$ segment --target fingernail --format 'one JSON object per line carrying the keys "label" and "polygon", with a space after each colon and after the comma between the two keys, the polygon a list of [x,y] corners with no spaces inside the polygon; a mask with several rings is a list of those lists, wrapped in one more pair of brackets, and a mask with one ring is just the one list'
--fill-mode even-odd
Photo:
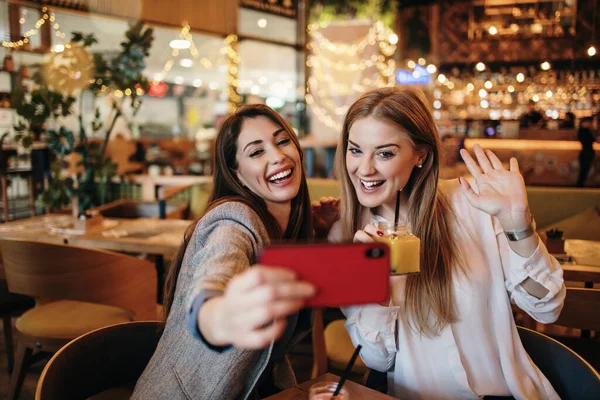
{"label": "fingernail", "polygon": [[383,237],[384,235],[382,231],[377,231],[377,235],[380,237]]}

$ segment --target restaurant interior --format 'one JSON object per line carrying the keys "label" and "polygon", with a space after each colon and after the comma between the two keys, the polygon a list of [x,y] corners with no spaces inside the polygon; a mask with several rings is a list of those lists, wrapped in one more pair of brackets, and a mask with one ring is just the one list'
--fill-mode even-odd
{"label": "restaurant interior", "polygon": [[[528,353],[563,398],[600,398],[600,231],[600,2],[596,0],[202,0],[0,0],[0,314],[3,320],[0,337],[0,399],[127,399],[159,342],[165,277],[189,226],[202,216],[212,192],[216,136],[224,120],[243,104],[266,104],[292,126],[302,148],[311,201],[340,196],[341,175],[334,164],[345,115],[352,103],[369,90],[385,87],[414,88],[424,92],[441,141],[440,179],[470,178],[471,174],[459,151],[473,152],[476,144],[494,152],[505,167],[511,158],[518,160],[537,234],[563,270],[567,292],[560,318],[553,324],[541,324],[513,305],[514,320],[519,329],[539,335],[521,339]],[[311,332],[288,353],[298,384],[271,399],[309,399],[311,384],[341,379],[352,399],[392,399],[370,382],[370,368],[359,358],[347,368],[355,347],[344,327],[344,314],[337,307],[315,309]],[[575,386],[590,385],[592,397],[580,397]],[[568,370],[590,375],[575,383]],[[593,137],[593,143],[583,143],[584,131]],[[591,145],[586,163],[580,155]]]}

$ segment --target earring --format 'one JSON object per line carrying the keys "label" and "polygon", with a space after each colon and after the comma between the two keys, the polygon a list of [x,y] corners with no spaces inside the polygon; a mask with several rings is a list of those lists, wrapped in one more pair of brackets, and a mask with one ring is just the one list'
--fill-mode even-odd
{"label": "earring", "polygon": [[420,164],[416,166],[419,168],[422,168],[422,164]]}

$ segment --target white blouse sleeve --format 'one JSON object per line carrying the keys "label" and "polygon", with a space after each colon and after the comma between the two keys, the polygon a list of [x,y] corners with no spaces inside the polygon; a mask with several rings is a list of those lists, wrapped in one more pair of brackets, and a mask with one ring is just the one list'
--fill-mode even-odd
{"label": "white blouse sleeve", "polygon": [[[557,260],[549,254],[545,246],[540,240],[538,246],[532,255],[527,258],[521,256],[511,249],[503,232],[499,232],[497,236],[498,246],[500,251],[505,280],[505,285],[510,297],[511,301],[537,321],[543,323],[552,323],[557,320],[561,312],[566,294],[566,289],[564,284],[562,268]],[[539,299],[531,295],[521,286],[528,277],[532,279],[546,288],[548,292],[544,298]]]}
{"label": "white blouse sleeve", "polygon": [[397,346],[396,339],[396,329],[399,307],[386,307],[376,304],[371,305],[348,307],[341,308],[347,319],[345,325],[354,346],[361,345],[360,357],[369,368],[382,372],[386,372],[392,369],[395,363],[395,359]]}

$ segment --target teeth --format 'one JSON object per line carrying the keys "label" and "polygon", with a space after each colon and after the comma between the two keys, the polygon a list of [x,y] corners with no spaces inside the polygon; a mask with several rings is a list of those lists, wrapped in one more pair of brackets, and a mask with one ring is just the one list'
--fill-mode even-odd
{"label": "teeth", "polygon": [[277,180],[282,179],[290,175],[291,175],[292,170],[290,169],[283,171],[269,178],[268,180],[272,182]]}
{"label": "teeth", "polygon": [[368,188],[381,185],[385,181],[368,181],[360,180],[363,185]]}

